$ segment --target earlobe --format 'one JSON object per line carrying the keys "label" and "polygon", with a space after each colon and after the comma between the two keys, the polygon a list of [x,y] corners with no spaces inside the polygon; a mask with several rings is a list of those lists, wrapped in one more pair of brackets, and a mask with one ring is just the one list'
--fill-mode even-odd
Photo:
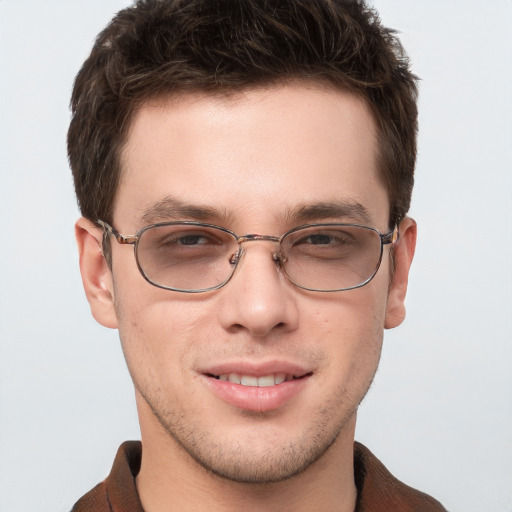
{"label": "earlobe", "polygon": [[406,217],[400,224],[400,238],[394,249],[394,275],[388,293],[388,298],[386,308],[385,328],[389,329],[396,327],[402,323],[405,318],[405,298],[407,290],[409,272],[415,250],[417,229],[416,223],[413,219]]}
{"label": "earlobe", "polygon": [[79,262],[83,285],[93,316],[101,325],[111,328],[117,328],[117,318],[115,313],[112,274],[106,262],[101,248],[103,233],[101,229],[89,220],[82,217],[75,223],[75,233],[79,254]]}

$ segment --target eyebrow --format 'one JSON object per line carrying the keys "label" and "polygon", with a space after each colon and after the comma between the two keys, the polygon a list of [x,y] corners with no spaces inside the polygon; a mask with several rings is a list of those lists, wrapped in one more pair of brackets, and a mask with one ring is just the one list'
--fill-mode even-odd
{"label": "eyebrow", "polygon": [[185,220],[208,221],[210,222],[215,221],[227,222],[230,216],[226,212],[210,206],[200,205],[196,205],[184,202],[172,196],[167,196],[146,208],[142,211],[141,221],[146,224],[151,224],[159,222],[164,222],[170,220]]}
{"label": "eyebrow", "polygon": [[318,202],[310,204],[299,205],[287,215],[287,220],[291,223],[304,223],[332,219],[337,221],[342,220],[350,220],[367,224],[371,224],[371,216],[369,210],[363,205],[356,201],[335,201],[331,202]]}
{"label": "eyebrow", "polygon": [[[229,224],[232,219],[236,217],[225,209],[221,210],[211,206],[187,203],[172,196],[167,196],[144,209],[141,216],[141,221],[144,225],[173,220],[193,220],[201,222],[217,223],[223,225]],[[368,209],[359,202],[350,200],[342,201],[319,202],[300,204],[283,215],[286,225],[294,225],[329,220],[337,221],[350,220],[360,223],[371,224],[371,216]]]}

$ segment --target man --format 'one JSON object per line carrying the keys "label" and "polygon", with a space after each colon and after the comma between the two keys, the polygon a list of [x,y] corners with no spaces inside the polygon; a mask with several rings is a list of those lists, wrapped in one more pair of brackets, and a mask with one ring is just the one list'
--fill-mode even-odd
{"label": "man", "polygon": [[357,408],[369,388],[378,364],[384,330],[402,323],[408,275],[415,248],[416,224],[407,216],[413,180],[416,140],[416,85],[398,41],[364,3],[352,1],[146,0],[120,12],[101,34],[76,80],[72,100],[73,117],[68,134],[69,155],[82,215],[75,227],[84,286],[95,319],[106,327],[117,328],[136,393],[142,443],[125,443],[119,450],[110,476],[75,504],[74,511],[284,511],[444,511],[436,500],[397,481],[365,447],[353,442]]}

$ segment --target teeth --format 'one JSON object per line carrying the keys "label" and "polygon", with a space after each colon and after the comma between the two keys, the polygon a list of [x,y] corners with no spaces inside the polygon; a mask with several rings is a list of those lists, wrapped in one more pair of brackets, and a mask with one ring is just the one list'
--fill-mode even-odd
{"label": "teeth", "polygon": [[285,381],[286,379],[286,375],[281,373],[275,375],[275,383],[278,384],[279,384]]}
{"label": "teeth", "polygon": [[240,383],[241,385],[246,386],[258,386],[259,382],[258,384],[259,379],[255,377],[249,376],[241,376]]}
{"label": "teeth", "polygon": [[271,375],[267,376],[261,377],[257,379],[257,386],[260,387],[267,387],[275,385],[275,376]]}
{"label": "teeth", "polygon": [[258,377],[247,375],[243,375],[235,373],[231,373],[229,374],[222,374],[217,377],[220,380],[243,385],[243,386],[262,387],[268,387],[288,381],[293,380],[293,376],[288,376],[284,373],[272,374],[260,377]]}

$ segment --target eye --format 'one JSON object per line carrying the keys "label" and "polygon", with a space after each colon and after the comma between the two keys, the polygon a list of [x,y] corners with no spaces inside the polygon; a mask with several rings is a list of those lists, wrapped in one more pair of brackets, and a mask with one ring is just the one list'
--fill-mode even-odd
{"label": "eye", "polygon": [[353,242],[353,237],[348,233],[341,231],[332,231],[311,233],[299,238],[294,242],[294,246],[301,245],[326,246],[345,246]]}
{"label": "eye", "polygon": [[302,239],[296,243],[303,243],[317,245],[325,245],[336,242],[335,241],[334,237],[326,234],[321,233],[319,234],[313,234]]}
{"label": "eye", "polygon": [[203,248],[209,246],[218,246],[223,244],[225,242],[216,233],[208,231],[200,231],[195,230],[191,231],[175,231],[159,233],[155,232],[155,235],[152,240],[152,244],[156,247],[167,248],[176,248],[180,247],[197,248]]}
{"label": "eye", "polygon": [[211,238],[201,234],[187,234],[183,235],[179,235],[163,243],[174,243],[180,245],[190,246],[207,244],[212,242]]}
{"label": "eye", "polygon": [[291,233],[286,239],[282,249],[287,258],[297,258],[303,261],[320,261],[324,262],[338,260],[336,261],[346,260],[357,256],[361,248],[361,235],[365,235],[365,231],[357,228],[347,226],[343,227],[329,226],[306,228]]}

